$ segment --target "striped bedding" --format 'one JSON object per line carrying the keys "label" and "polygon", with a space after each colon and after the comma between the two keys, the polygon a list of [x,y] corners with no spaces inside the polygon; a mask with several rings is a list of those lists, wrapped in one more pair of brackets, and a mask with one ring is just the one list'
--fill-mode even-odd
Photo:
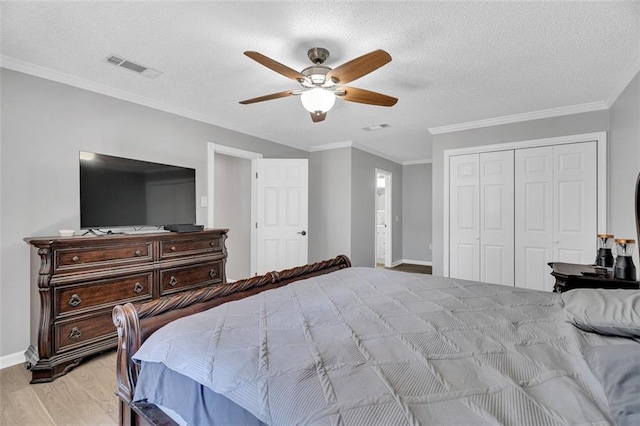
{"label": "striped bedding", "polygon": [[276,425],[312,424],[325,425],[566,425],[570,424],[603,425],[613,424],[602,388],[581,353],[588,347],[629,342],[625,339],[584,332],[565,322],[560,295],[497,285],[376,269],[354,267],[298,282],[174,321],[152,335],[133,358],[146,362],[158,362],[230,399],[264,423]]}

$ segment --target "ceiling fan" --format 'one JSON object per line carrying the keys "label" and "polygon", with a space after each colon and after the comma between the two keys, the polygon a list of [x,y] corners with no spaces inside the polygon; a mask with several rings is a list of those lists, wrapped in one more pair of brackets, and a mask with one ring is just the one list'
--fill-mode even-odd
{"label": "ceiling fan", "polygon": [[381,67],[392,60],[391,56],[384,50],[376,50],[349,61],[333,69],[323,64],[329,56],[329,50],[317,47],[310,50],[306,53],[313,64],[299,72],[255,51],[245,51],[245,55],[272,70],[299,83],[302,89],[279,92],[241,101],[240,104],[249,104],[291,96],[300,95],[302,104],[306,110],[310,112],[313,122],[319,122],[324,120],[328,111],[333,107],[336,97],[351,102],[390,107],[396,104],[398,99],[390,96],[358,88],[344,86],[342,85],[355,80]]}

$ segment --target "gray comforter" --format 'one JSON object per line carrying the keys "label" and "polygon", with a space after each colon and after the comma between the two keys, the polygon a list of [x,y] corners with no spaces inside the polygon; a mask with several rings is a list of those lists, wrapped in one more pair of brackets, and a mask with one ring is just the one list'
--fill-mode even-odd
{"label": "gray comforter", "polygon": [[612,424],[603,389],[581,355],[585,347],[629,342],[624,339],[583,332],[564,321],[560,295],[481,283],[368,268],[349,268],[295,283],[172,322],[151,336],[134,357],[139,360],[161,363],[231,399],[265,423],[284,425],[304,424],[385,425],[491,425]]}

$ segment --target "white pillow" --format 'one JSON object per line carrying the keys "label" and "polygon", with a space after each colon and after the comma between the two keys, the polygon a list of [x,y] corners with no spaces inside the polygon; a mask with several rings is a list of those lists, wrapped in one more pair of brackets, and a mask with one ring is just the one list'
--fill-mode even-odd
{"label": "white pillow", "polygon": [[564,303],[565,319],[583,330],[606,335],[612,335],[628,337],[640,337],[640,290],[616,289],[574,289],[561,294]]}

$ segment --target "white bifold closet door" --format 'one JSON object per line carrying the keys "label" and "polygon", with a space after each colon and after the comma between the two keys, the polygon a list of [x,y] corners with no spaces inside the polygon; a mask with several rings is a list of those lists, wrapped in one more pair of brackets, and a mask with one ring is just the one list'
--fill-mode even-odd
{"label": "white bifold closet door", "polygon": [[553,261],[587,264],[592,263],[596,253],[597,213],[597,146],[595,142],[588,142],[515,150],[515,234],[516,244],[515,259],[516,271],[515,282],[517,286],[539,290],[552,291],[554,281],[547,263]]}
{"label": "white bifold closet door", "polygon": [[513,285],[514,279],[514,159],[513,150],[454,156],[450,158],[450,277],[500,284]]}

